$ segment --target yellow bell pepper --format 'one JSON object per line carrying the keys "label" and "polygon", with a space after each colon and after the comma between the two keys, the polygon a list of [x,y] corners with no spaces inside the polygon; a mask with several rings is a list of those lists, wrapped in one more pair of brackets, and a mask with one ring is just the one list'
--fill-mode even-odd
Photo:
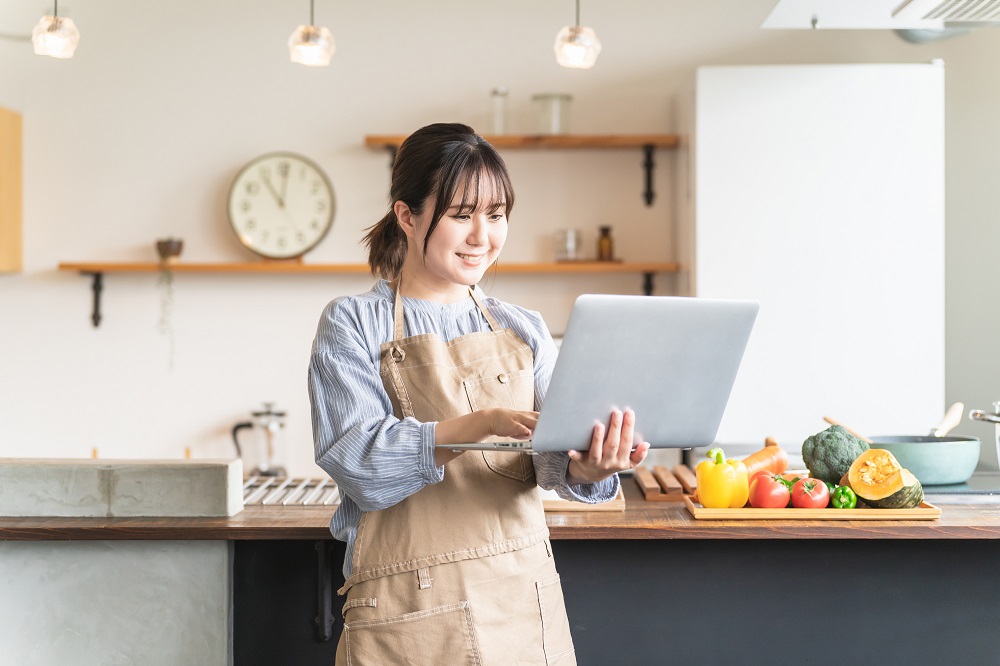
{"label": "yellow bell pepper", "polygon": [[722,448],[713,448],[705,454],[709,459],[698,464],[696,470],[698,499],[705,508],[740,508],[746,504],[749,494],[749,486],[746,468],[742,461],[732,459],[726,460]]}

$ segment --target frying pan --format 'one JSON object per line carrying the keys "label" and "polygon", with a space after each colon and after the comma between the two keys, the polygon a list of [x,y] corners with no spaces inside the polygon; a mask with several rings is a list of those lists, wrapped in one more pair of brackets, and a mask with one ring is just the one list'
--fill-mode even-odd
{"label": "frying pan", "polygon": [[[981,442],[975,437],[946,436],[962,419],[964,408],[963,403],[955,403],[947,411],[939,424],[932,428],[929,435],[890,435],[867,438],[847,428],[853,434],[868,442],[872,447],[890,451],[903,468],[907,469],[925,486],[965,483],[972,475],[979,461]],[[834,423],[832,419],[826,418],[827,422]]]}

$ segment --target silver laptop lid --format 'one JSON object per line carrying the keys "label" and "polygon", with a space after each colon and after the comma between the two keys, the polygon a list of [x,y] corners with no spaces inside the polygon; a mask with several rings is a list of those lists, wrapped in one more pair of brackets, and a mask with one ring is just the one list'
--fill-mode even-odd
{"label": "silver laptop lid", "polygon": [[756,302],[682,297],[600,295],[580,295],[574,304],[538,423],[532,438],[533,451],[582,450],[589,448],[594,422],[607,422],[611,409],[631,407],[636,413],[637,441],[647,441],[655,448],[707,446],[715,440],[760,305]]}

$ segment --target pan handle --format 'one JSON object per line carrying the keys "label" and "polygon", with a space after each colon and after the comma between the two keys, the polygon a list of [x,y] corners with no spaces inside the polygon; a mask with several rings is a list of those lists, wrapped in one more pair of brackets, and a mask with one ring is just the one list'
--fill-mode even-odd
{"label": "pan handle", "polygon": [[1000,415],[995,414],[981,410],[971,410],[969,414],[969,419],[979,421],[988,422],[996,424],[1000,424]]}
{"label": "pan handle", "polygon": [[930,436],[939,437],[943,437],[960,423],[964,409],[964,404],[961,402],[956,402],[950,406],[939,423],[930,430]]}

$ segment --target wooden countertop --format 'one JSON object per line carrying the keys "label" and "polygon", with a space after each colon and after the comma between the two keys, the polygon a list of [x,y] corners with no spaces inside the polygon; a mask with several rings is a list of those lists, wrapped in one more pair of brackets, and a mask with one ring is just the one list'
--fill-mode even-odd
{"label": "wooden countertop", "polygon": [[[942,516],[936,521],[835,521],[778,520],[710,521],[693,519],[681,502],[645,502],[631,478],[623,478],[627,509],[623,512],[595,512],[577,511],[546,514],[553,539],[975,539],[1000,539],[1000,504],[941,504]],[[227,518],[0,518],[0,540],[18,541],[101,540],[319,540],[332,538],[328,526],[332,511],[331,507],[277,507],[249,506],[237,515]]]}

